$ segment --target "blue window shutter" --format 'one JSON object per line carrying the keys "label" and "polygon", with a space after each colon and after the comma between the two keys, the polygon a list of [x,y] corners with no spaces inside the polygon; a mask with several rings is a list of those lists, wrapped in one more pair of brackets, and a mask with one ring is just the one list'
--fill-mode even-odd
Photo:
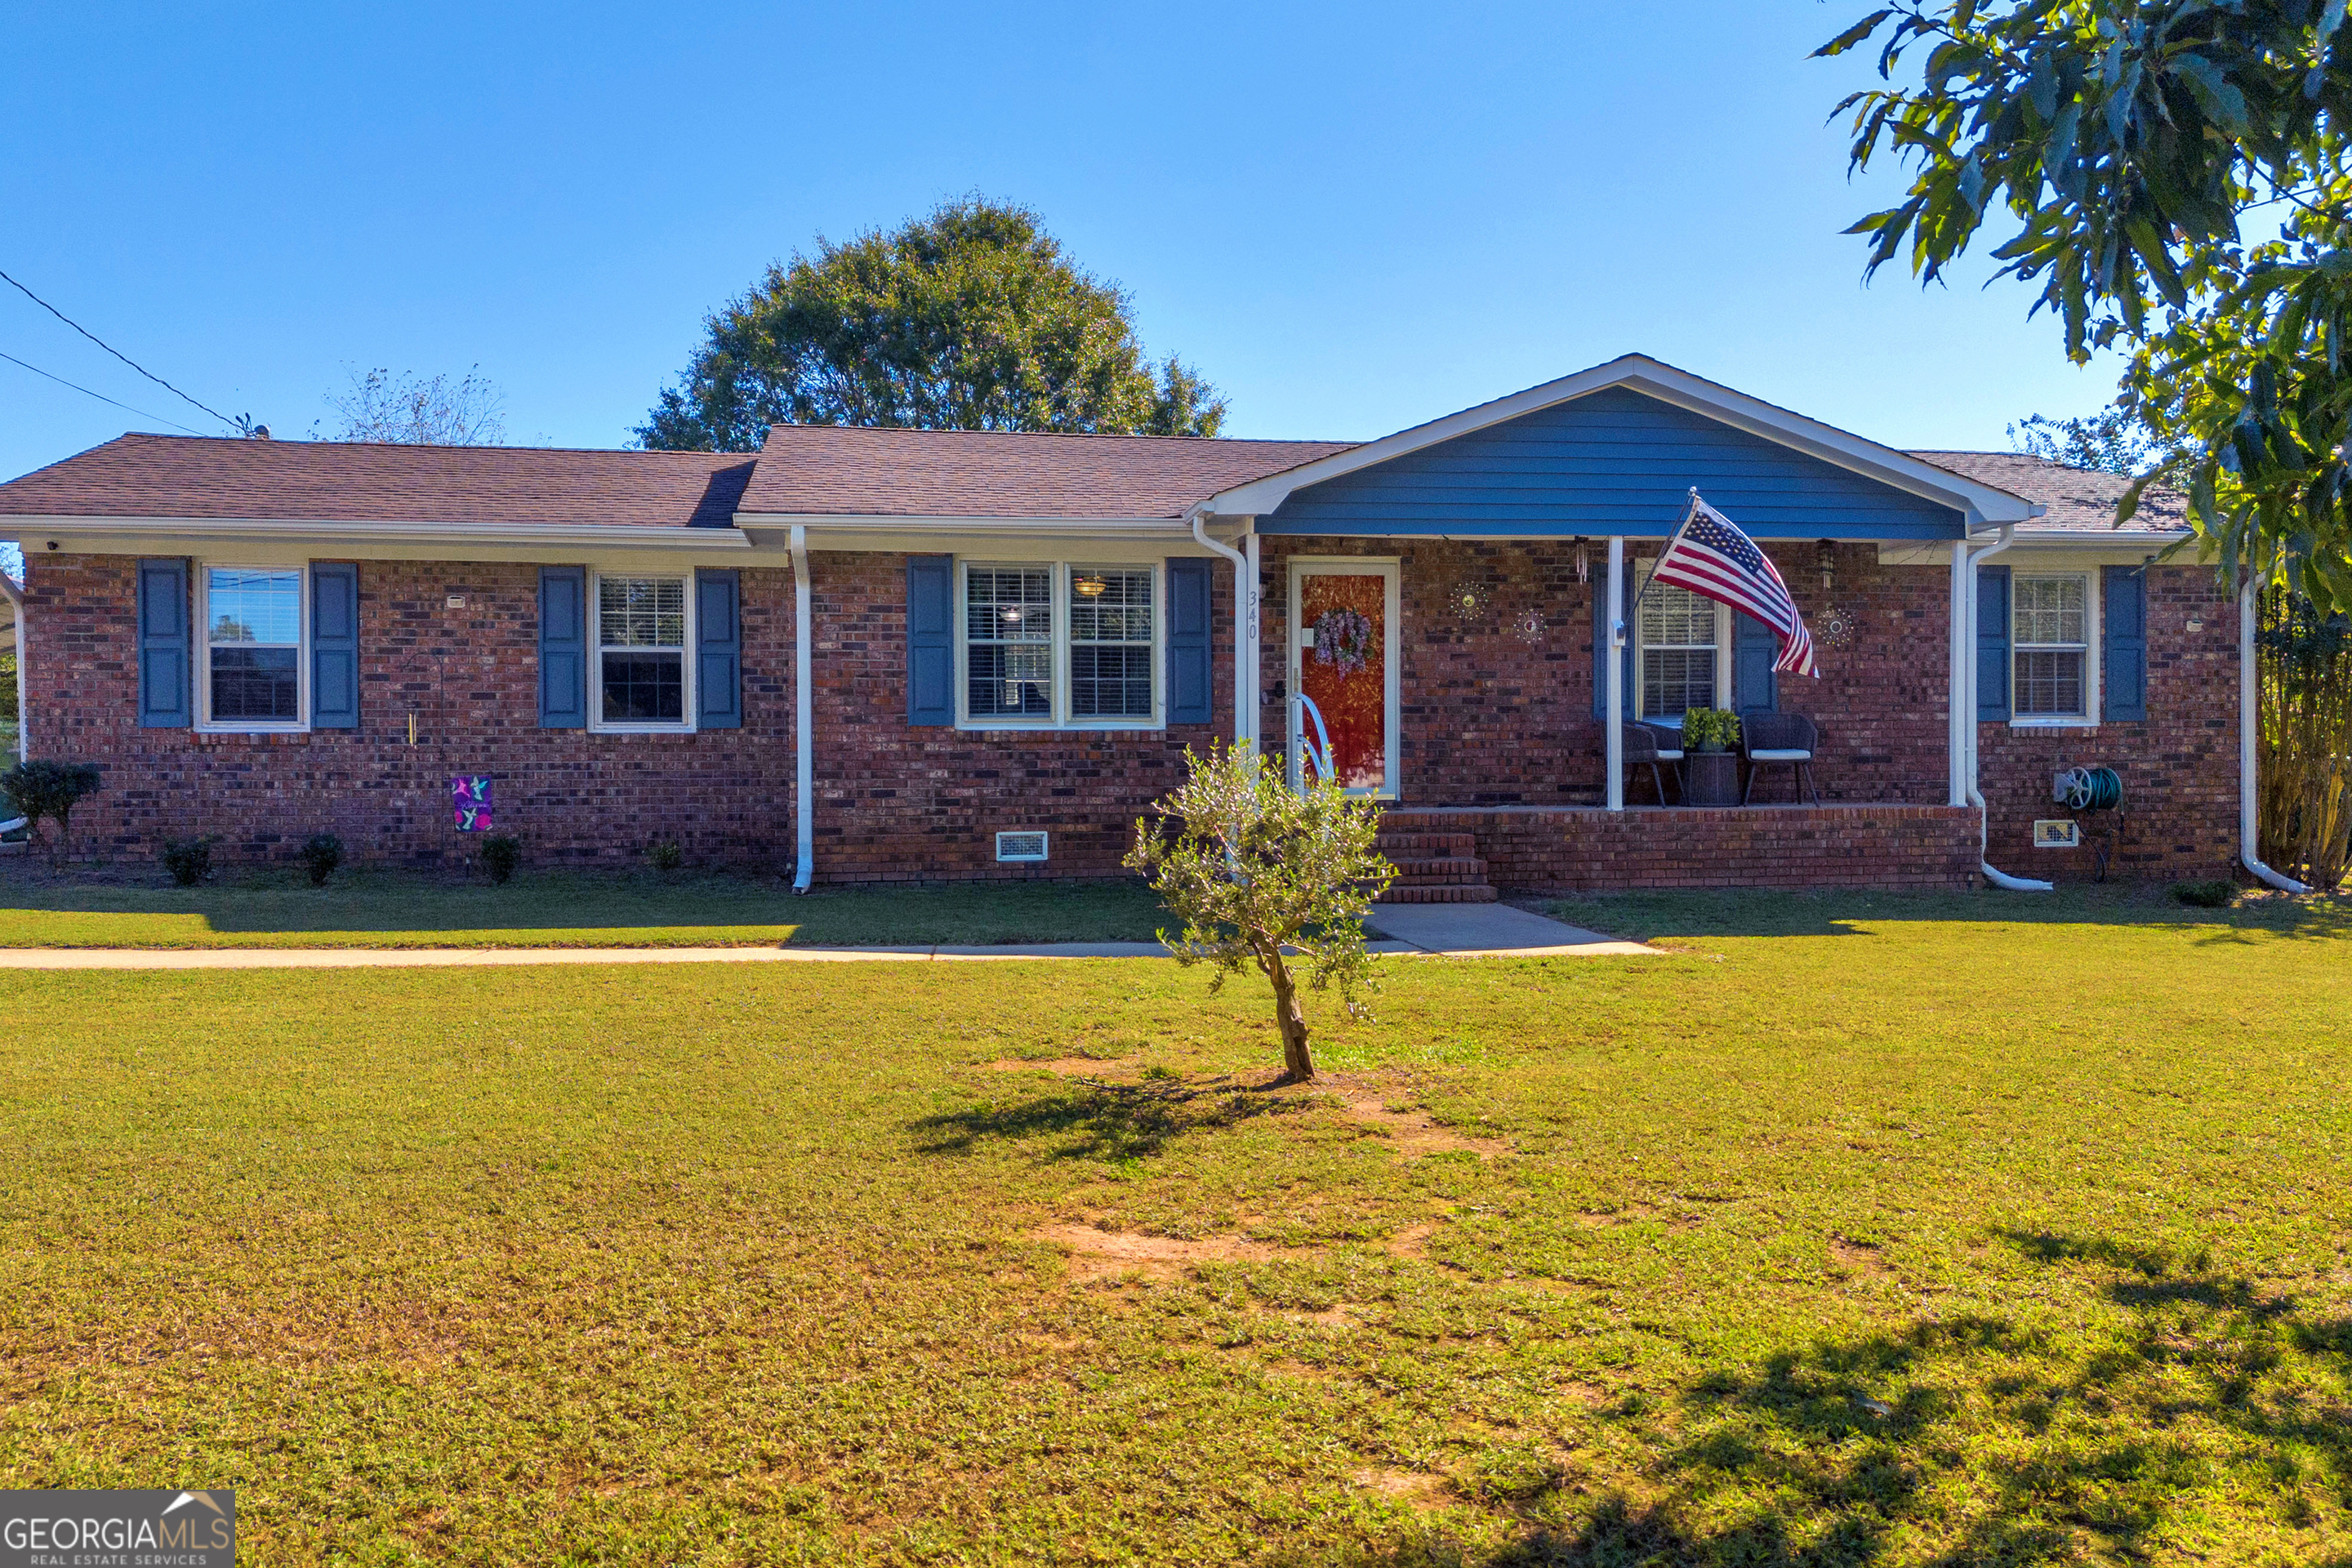
{"label": "blue window shutter", "polygon": [[1774,668],[1780,655],[1779,640],[1771,628],[1759,620],[1734,610],[1733,688],[1731,706],[1739,712],[1777,710],[1777,674]]}
{"label": "blue window shutter", "polygon": [[185,559],[143,559],[139,563],[137,583],[139,644],[139,722],[142,727],[184,728],[192,725],[191,667],[192,656],[189,563]]}
{"label": "blue window shutter", "polygon": [[952,557],[946,555],[909,555],[907,560],[908,674],[908,722],[912,725],[950,725],[954,722]]}
{"label": "blue window shutter", "polygon": [[740,609],[740,573],[735,569],[696,569],[696,665],[697,727],[702,729],[734,729],[741,727],[741,637]]}
{"label": "blue window shutter", "polygon": [[1213,623],[1212,562],[1197,558],[1171,558],[1166,564],[1168,596],[1166,723],[1171,724],[1207,724],[1213,721]]}
{"label": "blue window shutter", "polygon": [[584,566],[556,566],[541,568],[539,726],[544,728],[583,728],[586,722],[588,648]]}
{"label": "blue window shutter", "polygon": [[[1611,618],[1606,610],[1608,575],[1604,567],[1595,569],[1592,575],[1593,633],[1591,703],[1593,717],[1605,724],[1607,695],[1605,672]],[[1632,631],[1638,574],[1633,562],[1627,561],[1624,576],[1622,618],[1628,626],[1628,641],[1622,654],[1623,668],[1623,718],[1632,721],[1639,708]]]}
{"label": "blue window shutter", "polygon": [[1977,647],[1978,721],[2005,721],[2011,718],[2011,571],[2007,565],[1979,565]]}
{"label": "blue window shutter", "polygon": [[2115,721],[2139,721],[2147,719],[2147,674],[2146,577],[2145,567],[2107,566],[2102,569],[2103,717]]}
{"label": "blue window shutter", "polygon": [[311,567],[312,585],[311,625],[312,657],[311,721],[313,729],[358,729],[359,701],[357,567],[352,563],[314,563]]}

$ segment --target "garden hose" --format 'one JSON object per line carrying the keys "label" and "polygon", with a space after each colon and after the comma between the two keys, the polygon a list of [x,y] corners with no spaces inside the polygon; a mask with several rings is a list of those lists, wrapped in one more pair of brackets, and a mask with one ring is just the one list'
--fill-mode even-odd
{"label": "garden hose", "polygon": [[2058,776],[2058,797],[2069,809],[2076,811],[2116,809],[2121,805],[2123,792],[2119,775],[2111,767],[2075,767]]}

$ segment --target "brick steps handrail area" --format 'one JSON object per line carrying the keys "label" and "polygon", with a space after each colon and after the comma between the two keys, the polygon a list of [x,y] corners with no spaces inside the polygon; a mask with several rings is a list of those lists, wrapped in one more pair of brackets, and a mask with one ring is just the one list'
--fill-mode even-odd
{"label": "brick steps handrail area", "polygon": [[1476,856],[1476,836],[1470,832],[1381,832],[1376,839],[1376,848],[1397,868],[1398,877],[1374,901],[1385,903],[1476,903],[1496,901],[1496,890],[1487,882],[1486,863]]}

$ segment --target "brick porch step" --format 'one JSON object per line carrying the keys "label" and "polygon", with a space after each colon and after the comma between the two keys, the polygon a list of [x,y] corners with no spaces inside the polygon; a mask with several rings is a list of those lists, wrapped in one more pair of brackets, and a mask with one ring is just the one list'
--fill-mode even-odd
{"label": "brick porch step", "polygon": [[1428,858],[1390,857],[1397,870],[1396,885],[1476,885],[1486,883],[1486,863],[1474,857],[1456,857]]}
{"label": "brick porch step", "polygon": [[1496,901],[1497,894],[1492,887],[1482,883],[1437,886],[1392,886],[1375,900],[1374,903],[1479,903]]}
{"label": "brick porch step", "polygon": [[1475,851],[1475,836],[1469,833],[1382,832],[1376,837],[1375,846],[1382,854],[1392,859],[1434,856],[1468,856]]}

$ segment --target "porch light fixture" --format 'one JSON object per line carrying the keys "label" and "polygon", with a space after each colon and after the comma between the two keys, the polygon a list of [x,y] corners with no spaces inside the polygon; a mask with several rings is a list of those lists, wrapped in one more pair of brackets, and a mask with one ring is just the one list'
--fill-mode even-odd
{"label": "porch light fixture", "polygon": [[1108,590],[1108,582],[1102,575],[1089,573],[1078,575],[1073,580],[1072,588],[1080,595],[1090,598],[1099,597]]}

